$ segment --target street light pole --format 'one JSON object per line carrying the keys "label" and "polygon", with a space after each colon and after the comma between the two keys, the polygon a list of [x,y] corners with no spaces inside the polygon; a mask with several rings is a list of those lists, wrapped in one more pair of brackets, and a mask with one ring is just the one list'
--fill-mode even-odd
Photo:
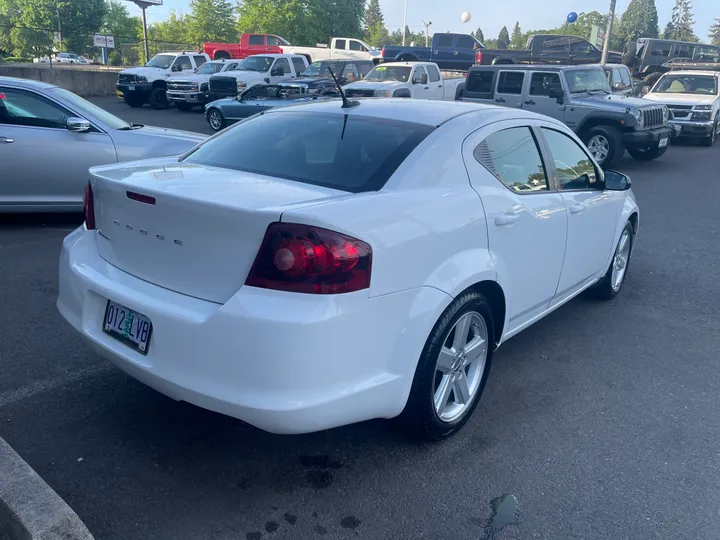
{"label": "street light pole", "polygon": [[612,34],[614,20],[616,4],[616,0],[611,0],[610,5],[610,10],[608,18],[608,21],[605,38],[603,45],[601,60],[601,64],[605,65],[607,62],[610,41]]}
{"label": "street light pole", "polygon": [[429,47],[429,27],[432,23],[431,21],[429,22],[423,22],[423,23],[425,26],[425,38],[426,43],[425,46],[428,47]]}
{"label": "street light pole", "polygon": [[402,35],[402,45],[405,46],[406,42],[406,38],[407,18],[407,14],[408,0],[405,0],[404,5],[404,21]]}
{"label": "street light pole", "polygon": [[62,52],[62,34],[61,21],[59,7],[57,0],[56,0],[55,4],[58,23],[59,45],[59,52]]}
{"label": "street light pole", "polygon": [[146,6],[142,6],[142,11],[143,33],[145,57],[146,64],[150,60],[149,55],[149,48],[147,32],[146,10]]}

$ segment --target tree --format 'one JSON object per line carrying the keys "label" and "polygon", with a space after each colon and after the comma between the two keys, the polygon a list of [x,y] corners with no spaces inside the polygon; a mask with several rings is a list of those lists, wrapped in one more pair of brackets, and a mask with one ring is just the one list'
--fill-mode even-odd
{"label": "tree", "polygon": [[367,33],[368,33],[380,26],[384,26],[384,17],[380,7],[379,0],[370,0],[364,15],[364,27]]}
{"label": "tree", "polygon": [[710,26],[709,33],[710,40],[713,45],[720,45],[720,18],[714,20],[716,21]]}
{"label": "tree", "polygon": [[593,26],[597,26],[604,31],[607,25],[607,16],[595,11],[587,13],[583,12],[578,15],[578,17],[574,23],[569,23],[566,21],[556,29],[550,32],[565,35],[569,35],[581,37],[585,39],[590,39]]}
{"label": "tree", "polygon": [[305,0],[305,21],[308,42],[312,44],[323,42],[327,43],[331,37],[353,37],[358,38],[362,36],[362,26],[365,8],[365,0]]}
{"label": "tree", "polygon": [[191,12],[188,18],[187,39],[190,43],[199,44],[205,41],[226,42],[237,42],[238,37],[234,19],[234,6],[229,0],[191,0],[190,4]]}
{"label": "tree", "polygon": [[663,35],[664,39],[672,39],[684,41],[690,41],[697,42],[698,38],[694,33],[694,22],[692,12],[692,4],[691,0],[676,0],[675,6],[673,7],[672,16],[666,27]]}
{"label": "tree", "polygon": [[481,28],[477,28],[473,35],[479,42],[484,44],[485,39],[484,36],[483,32]]}
{"label": "tree", "polygon": [[512,34],[511,43],[512,48],[517,49],[521,49],[524,47],[525,43],[524,37],[520,26],[518,21],[516,23]]}
{"label": "tree", "polygon": [[108,0],[102,25],[100,31],[105,34],[114,36],[116,38],[124,38],[137,39],[137,32],[138,18],[130,15],[125,3],[115,0]]}
{"label": "tree", "polygon": [[503,26],[498,36],[497,41],[497,49],[508,49],[510,44],[510,38],[508,30],[506,26]]}
{"label": "tree", "polygon": [[632,0],[626,10],[622,15],[618,29],[618,34],[621,38],[621,42],[636,41],[639,37],[654,38],[659,37],[658,16],[655,0]]}
{"label": "tree", "polygon": [[281,36],[295,44],[309,44],[309,36],[304,25],[305,14],[304,12],[305,0],[243,0],[238,9],[239,16],[237,27],[238,33],[253,32],[271,32]]}

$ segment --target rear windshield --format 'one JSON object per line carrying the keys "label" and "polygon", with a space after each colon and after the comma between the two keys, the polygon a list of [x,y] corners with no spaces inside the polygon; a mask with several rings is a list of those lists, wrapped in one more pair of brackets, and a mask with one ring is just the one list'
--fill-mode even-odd
{"label": "rear windshield", "polygon": [[352,115],[307,113],[298,111],[283,111],[254,116],[197,148],[183,162],[236,170],[293,180],[354,193],[380,190],[404,160],[434,128],[425,125]]}

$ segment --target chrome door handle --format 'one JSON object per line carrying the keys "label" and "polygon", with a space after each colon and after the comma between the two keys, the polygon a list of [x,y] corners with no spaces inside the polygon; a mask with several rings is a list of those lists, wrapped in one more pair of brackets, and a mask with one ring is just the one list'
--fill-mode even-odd
{"label": "chrome door handle", "polygon": [[9,144],[14,143],[14,139],[8,137],[0,136],[0,143]]}
{"label": "chrome door handle", "polygon": [[512,213],[506,213],[495,217],[495,224],[498,226],[505,226],[513,224],[520,220],[520,214]]}
{"label": "chrome door handle", "polygon": [[584,211],[586,206],[578,204],[574,204],[569,207],[569,209],[570,213],[574,214],[578,214]]}

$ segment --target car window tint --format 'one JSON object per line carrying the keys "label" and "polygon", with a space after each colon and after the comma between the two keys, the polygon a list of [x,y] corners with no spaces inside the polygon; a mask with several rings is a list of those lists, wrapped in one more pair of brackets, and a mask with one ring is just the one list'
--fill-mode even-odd
{"label": "car window tint", "polygon": [[453,43],[453,36],[448,34],[434,34],[439,37],[437,37],[437,47],[452,47]]}
{"label": "car window tint", "polygon": [[359,73],[363,78],[373,69],[374,65],[372,62],[362,62],[358,64]]}
{"label": "car window tint", "polygon": [[359,51],[367,51],[367,50],[359,41],[351,40],[349,42],[349,48],[350,50]]}
{"label": "car window tint", "polygon": [[270,46],[278,46],[282,45],[282,44],[278,38],[274,36],[267,36],[267,45]]}
{"label": "car window tint", "polygon": [[621,69],[617,68],[613,68],[612,71],[612,84],[619,83],[623,89],[626,85],[623,83]]}
{"label": "car window tint", "polygon": [[548,184],[544,165],[535,139],[530,127],[519,127],[499,131],[489,136],[477,146],[474,152],[475,159],[488,170],[501,182],[508,188],[519,193],[530,193],[548,190]]}
{"label": "car window tint", "polygon": [[32,127],[66,129],[68,118],[72,116],[70,112],[50,101],[32,92],[0,87],[0,124],[6,124]]}
{"label": "car window tint", "polygon": [[292,62],[296,72],[298,74],[304,71],[306,68],[304,61],[301,58],[297,57],[293,57]]}
{"label": "car window tint", "polygon": [[285,58],[278,58],[272,68],[272,70],[281,69],[283,70],[283,74],[288,74],[291,72],[290,65],[287,59]]}
{"label": "car window tint", "polygon": [[522,93],[524,78],[524,72],[520,71],[507,71],[505,72],[500,72],[498,78],[497,93],[504,94],[514,94],[518,95]]}
{"label": "car window tint", "polygon": [[208,141],[187,157],[185,162],[237,170],[333,188],[354,193],[380,190],[397,168],[434,128],[428,125],[351,115],[308,113],[285,110],[258,115],[231,128],[223,136]]}
{"label": "car window tint", "polygon": [[626,87],[628,87],[632,86],[632,82],[630,74],[628,69],[620,68],[619,71],[620,71],[621,79],[623,83]]}
{"label": "car window tint", "polygon": [[427,65],[427,69],[429,77],[429,81],[431,82],[435,82],[439,81],[441,77],[439,71],[437,67],[433,65]]}
{"label": "car window tint", "polygon": [[592,52],[593,48],[590,43],[583,39],[577,38],[570,43],[570,51],[574,53],[587,53]]}
{"label": "car window tint", "polygon": [[201,55],[195,55],[194,58],[196,66],[199,67],[204,64],[205,64],[207,60],[206,60],[205,56]]}
{"label": "car window tint", "polygon": [[357,66],[353,63],[347,63],[344,67],[341,72],[342,76],[349,82],[354,82],[361,78],[360,74],[359,74]]}
{"label": "car window tint", "polygon": [[574,190],[603,189],[595,166],[588,154],[572,138],[560,132],[545,128],[541,128],[553,158],[557,175],[558,190]]}
{"label": "car window tint", "polygon": [[427,75],[427,71],[426,73],[424,66],[417,66],[414,71],[412,76],[412,80],[415,81],[420,79],[422,75]]}
{"label": "car window tint", "polygon": [[494,78],[494,72],[490,70],[479,70],[475,71],[470,71],[468,76],[467,87],[468,92],[489,94],[492,93],[493,88],[492,86]]}
{"label": "car window tint", "polygon": [[250,35],[248,41],[249,45],[265,45],[265,36],[261,35]]}
{"label": "car window tint", "polygon": [[539,96],[549,96],[551,90],[556,89],[562,89],[559,74],[555,73],[533,73],[531,78],[530,89],[530,95]]}
{"label": "car window tint", "polygon": [[335,42],[335,48],[341,50],[345,50],[346,48],[346,40],[344,39],[337,39]]}
{"label": "car window tint", "polygon": [[183,55],[177,57],[173,65],[174,69],[187,70],[193,69],[193,68],[189,57]]}
{"label": "car window tint", "polygon": [[542,50],[550,52],[563,52],[567,50],[569,38],[565,37],[560,38],[545,38],[545,39],[542,45]]}
{"label": "car window tint", "polygon": [[476,43],[472,37],[464,35],[458,36],[457,45],[457,49],[473,49]]}

